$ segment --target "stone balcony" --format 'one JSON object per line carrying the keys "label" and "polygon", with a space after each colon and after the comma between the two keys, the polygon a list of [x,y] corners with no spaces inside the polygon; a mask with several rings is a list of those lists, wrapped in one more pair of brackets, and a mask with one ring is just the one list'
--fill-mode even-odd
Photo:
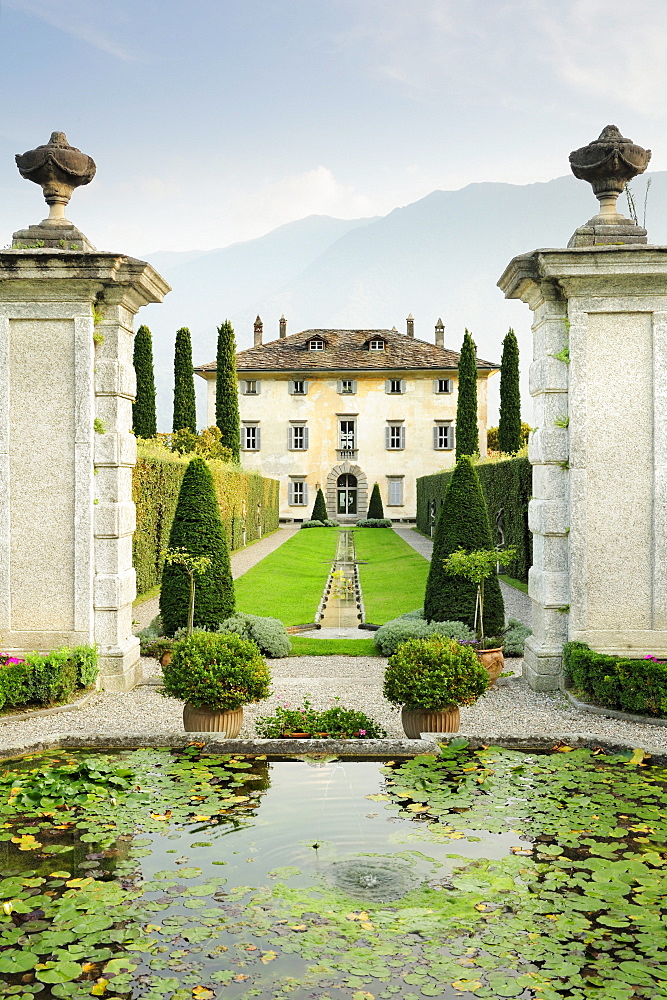
{"label": "stone balcony", "polygon": [[337,456],[338,460],[356,460],[358,453],[358,449],[354,448],[337,448]]}

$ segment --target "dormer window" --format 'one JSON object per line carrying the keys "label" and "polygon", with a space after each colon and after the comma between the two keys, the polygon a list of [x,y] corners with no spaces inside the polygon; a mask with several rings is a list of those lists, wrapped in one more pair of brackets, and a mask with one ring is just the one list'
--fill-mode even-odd
{"label": "dormer window", "polygon": [[325,346],[325,342],[319,338],[314,338],[307,342],[308,349],[311,351],[320,351],[324,350]]}
{"label": "dormer window", "polygon": [[385,341],[382,339],[373,339],[369,341],[368,347],[370,351],[381,351],[385,349]]}

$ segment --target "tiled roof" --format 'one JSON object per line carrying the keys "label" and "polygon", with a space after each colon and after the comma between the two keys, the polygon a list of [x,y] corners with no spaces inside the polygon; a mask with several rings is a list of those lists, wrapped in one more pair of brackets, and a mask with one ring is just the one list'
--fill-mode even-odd
{"label": "tiled roof", "polygon": [[[236,357],[237,371],[275,371],[298,372],[310,371],[401,370],[454,370],[458,367],[459,353],[391,330],[337,330],[311,329],[239,352]],[[307,342],[317,336],[325,341],[325,350],[309,350]],[[477,358],[478,370],[497,371],[500,365]],[[382,338],[386,345],[384,350],[368,350],[368,341]],[[199,373],[216,372],[216,361],[194,368]]]}

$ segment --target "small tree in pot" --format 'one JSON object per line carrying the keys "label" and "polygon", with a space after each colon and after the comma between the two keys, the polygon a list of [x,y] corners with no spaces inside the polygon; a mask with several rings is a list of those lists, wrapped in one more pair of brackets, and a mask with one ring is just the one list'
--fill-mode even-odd
{"label": "small tree in pot", "polygon": [[391,704],[402,705],[402,723],[407,738],[419,738],[422,732],[457,732],[460,724],[459,706],[473,704],[489,687],[489,678],[472,647],[462,645],[441,635],[432,635],[425,638],[408,640],[400,645],[396,652],[389,658],[384,679],[384,695]]}
{"label": "small tree in pot", "polygon": [[270,672],[256,644],[233,634],[225,634],[196,631],[173,644],[171,663],[163,666],[164,694],[186,701],[183,713],[184,729],[189,732],[225,732],[228,738],[237,737],[243,721],[243,705],[256,702],[268,697],[270,690]]}
{"label": "small tree in pot", "polygon": [[497,567],[508,565],[516,558],[516,548],[511,546],[503,550],[483,549],[470,552],[460,549],[450,555],[442,565],[449,575],[462,577],[477,586],[476,626],[479,658],[489,673],[491,684],[494,684],[501,672],[504,662],[501,637],[487,638],[484,629],[484,615],[485,581],[497,573]]}

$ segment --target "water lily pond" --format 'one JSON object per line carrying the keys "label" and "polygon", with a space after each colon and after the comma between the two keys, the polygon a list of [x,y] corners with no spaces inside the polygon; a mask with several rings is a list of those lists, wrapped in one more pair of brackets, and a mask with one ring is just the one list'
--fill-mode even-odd
{"label": "water lily pond", "polygon": [[667,768],[651,765],[640,751],[615,754],[580,749],[531,754],[492,747],[473,752],[459,739],[441,753],[387,762],[211,756],[203,748],[42,754],[0,766],[0,996],[156,1000],[205,1000],[241,998],[343,1000],[438,997],[517,997],[525,1000],[667,998]]}

